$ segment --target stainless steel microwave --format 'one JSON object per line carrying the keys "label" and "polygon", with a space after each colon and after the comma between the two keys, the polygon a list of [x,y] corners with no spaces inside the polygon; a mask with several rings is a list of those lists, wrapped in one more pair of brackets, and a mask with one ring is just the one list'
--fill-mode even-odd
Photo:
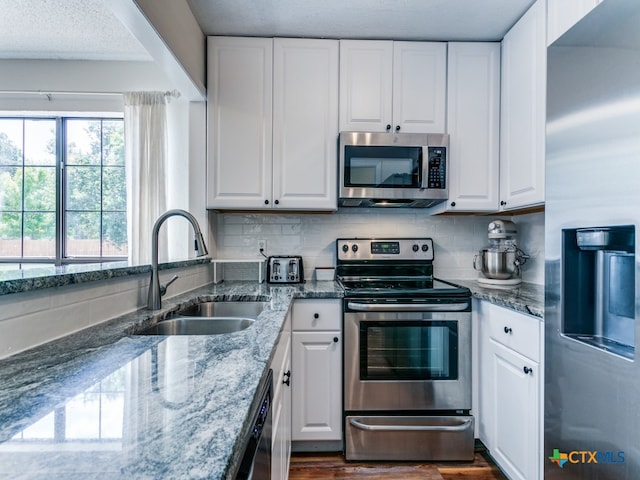
{"label": "stainless steel microwave", "polygon": [[339,138],[339,205],[346,207],[430,207],[448,199],[448,152],[449,136],[444,134],[342,132]]}

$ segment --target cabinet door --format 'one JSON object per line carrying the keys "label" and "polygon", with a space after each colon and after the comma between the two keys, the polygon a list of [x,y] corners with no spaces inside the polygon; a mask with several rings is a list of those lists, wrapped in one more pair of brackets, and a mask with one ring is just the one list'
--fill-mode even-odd
{"label": "cabinet door", "polygon": [[450,136],[449,163],[449,199],[446,205],[448,211],[494,211],[498,210],[499,186],[499,144],[500,122],[500,43],[475,43],[448,43],[448,101],[447,132]]}
{"label": "cabinet door", "polygon": [[291,384],[291,345],[290,318],[285,322],[272,364],[274,390],[272,406],[272,459],[271,478],[275,480],[286,480],[288,477],[289,463],[291,451],[291,397],[292,393]]}
{"label": "cabinet door", "polygon": [[474,408],[476,417],[477,433],[478,437],[491,452],[494,444],[494,422],[493,396],[495,388],[495,382],[492,365],[492,345],[490,335],[490,331],[487,320],[489,312],[488,310],[489,304],[483,301],[474,300],[473,309],[473,314],[476,320],[476,327],[478,331],[477,352],[474,356],[474,365],[477,369],[478,380],[476,396],[477,402]]}
{"label": "cabinet door", "polygon": [[272,40],[259,38],[208,37],[208,88],[207,121],[208,136],[207,208],[259,208],[270,207],[271,200],[272,116]]}
{"label": "cabinet door", "polygon": [[337,210],[337,151],[336,144],[338,132],[338,88],[339,44],[337,40],[287,39],[274,39],[273,141],[273,201],[276,208],[318,210]]}
{"label": "cabinet door", "polygon": [[507,210],[544,203],[545,118],[546,72],[546,42],[545,35],[546,15],[545,0],[538,0],[505,36],[502,43],[502,89],[501,112],[500,191],[502,209]]}
{"label": "cabinet door", "polygon": [[445,131],[446,86],[447,70],[447,44],[435,42],[393,42],[393,120],[392,127],[394,131],[423,133],[427,132],[440,133]]}
{"label": "cabinet door", "polygon": [[371,131],[384,132],[392,123],[392,81],[393,43],[389,41],[374,41],[340,40],[340,114],[339,127],[341,131]]}
{"label": "cabinet door", "polygon": [[539,365],[492,340],[492,367],[494,379],[493,404],[493,417],[495,422],[494,443],[490,452],[511,479],[518,480],[527,480],[538,479],[539,445],[539,392]]}
{"label": "cabinet door", "polygon": [[293,441],[322,440],[341,440],[342,436],[341,418],[342,414],[342,366],[341,335],[340,331],[316,332],[294,332],[292,346],[292,364],[296,366],[293,380],[292,437]]}
{"label": "cabinet door", "polygon": [[593,9],[597,5],[603,0],[547,0],[547,45],[549,45],[562,35]]}

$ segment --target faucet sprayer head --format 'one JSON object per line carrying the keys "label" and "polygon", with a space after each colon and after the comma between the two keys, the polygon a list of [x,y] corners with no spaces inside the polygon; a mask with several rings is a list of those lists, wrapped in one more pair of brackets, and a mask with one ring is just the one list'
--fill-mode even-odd
{"label": "faucet sprayer head", "polygon": [[198,257],[207,256],[208,252],[202,233],[199,231],[197,231],[194,240],[194,249]]}

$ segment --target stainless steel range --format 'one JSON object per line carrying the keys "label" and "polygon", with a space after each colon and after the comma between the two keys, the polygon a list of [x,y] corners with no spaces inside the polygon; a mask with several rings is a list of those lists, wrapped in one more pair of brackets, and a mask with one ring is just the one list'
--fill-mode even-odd
{"label": "stainless steel range", "polygon": [[433,278],[434,248],[431,238],[344,238],[337,240],[337,280],[345,290],[344,307],[344,366],[345,454],[347,460],[472,460],[474,453],[474,420],[471,414],[471,295],[470,290]]}

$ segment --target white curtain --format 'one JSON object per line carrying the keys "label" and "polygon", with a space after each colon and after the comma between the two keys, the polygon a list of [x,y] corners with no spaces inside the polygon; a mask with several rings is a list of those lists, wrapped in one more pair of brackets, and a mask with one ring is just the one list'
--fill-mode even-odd
{"label": "white curtain", "polygon": [[[151,263],[152,227],[158,216],[166,211],[166,177],[168,149],[167,144],[167,124],[166,105],[167,101],[165,92],[131,92],[124,95],[124,112],[126,169],[128,237],[129,257],[130,263],[135,265]],[[166,250],[166,235],[158,242],[161,249]]]}

